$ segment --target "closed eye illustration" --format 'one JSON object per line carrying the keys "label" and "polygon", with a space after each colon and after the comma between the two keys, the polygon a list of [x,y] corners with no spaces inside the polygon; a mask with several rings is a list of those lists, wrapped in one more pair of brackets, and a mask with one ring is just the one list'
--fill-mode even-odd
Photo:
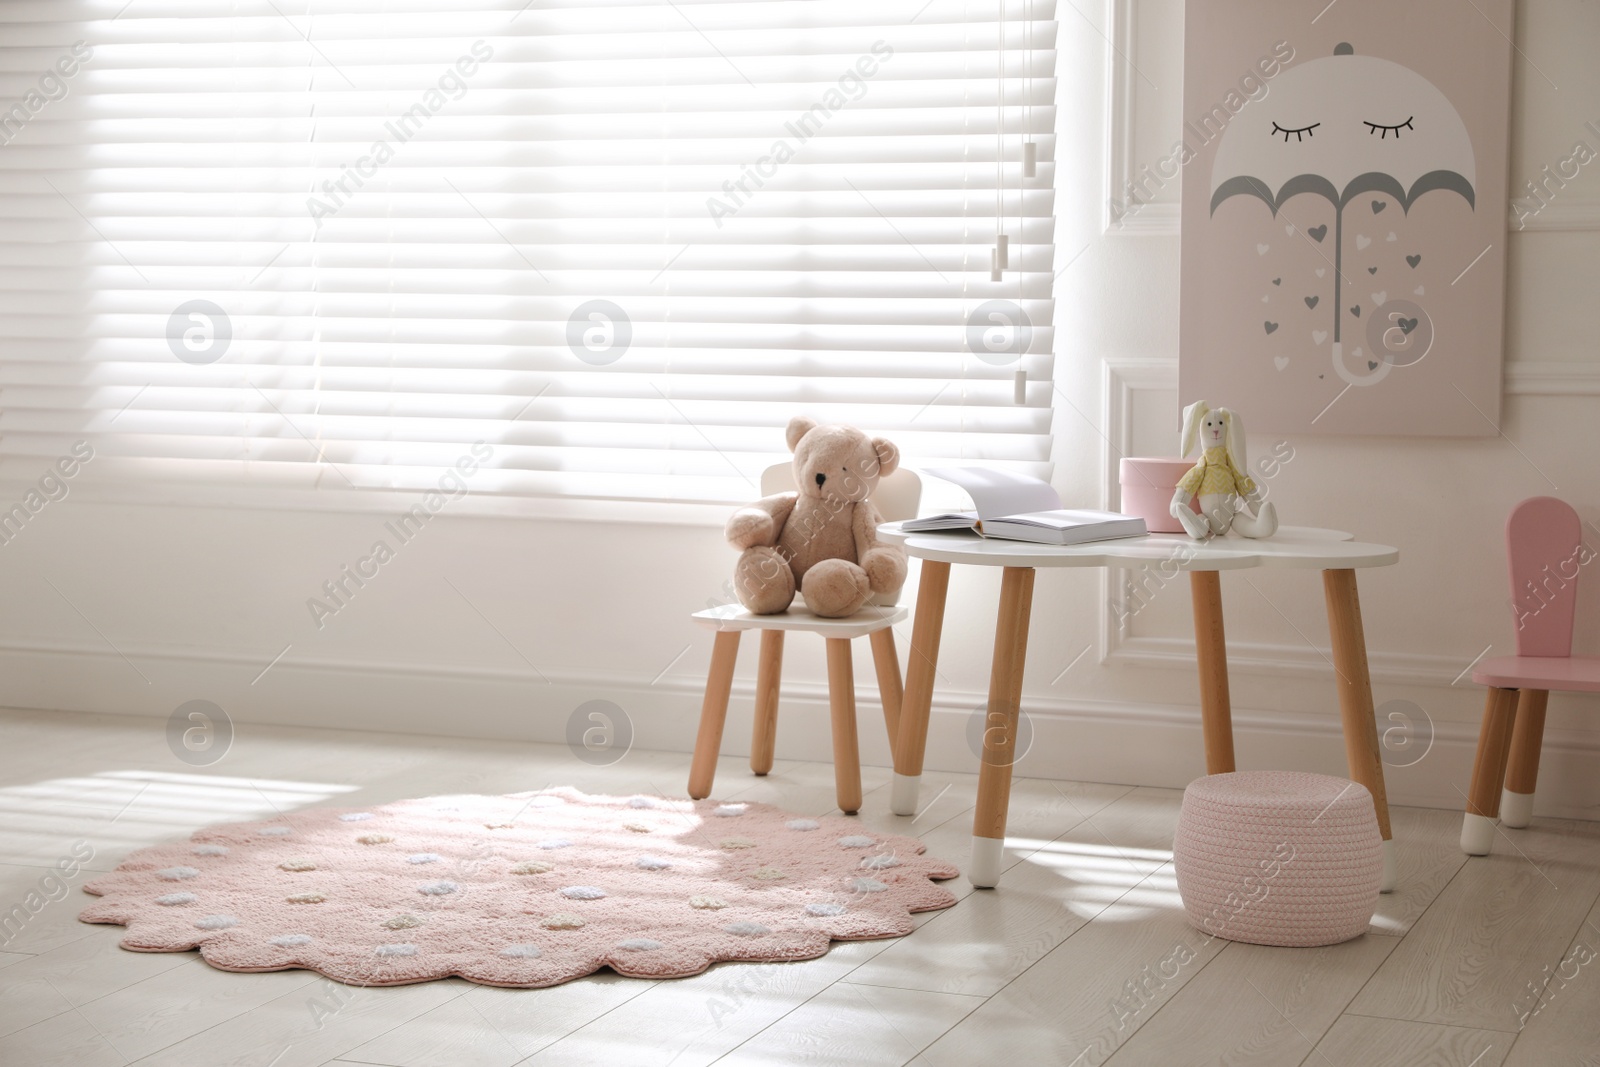
{"label": "closed eye illustration", "polygon": [[1282,134],[1286,144],[1292,134],[1298,143],[1313,135],[1313,131],[1322,124],[1318,122],[1299,128],[1284,128],[1274,121],[1272,135]]}
{"label": "closed eye illustration", "polygon": [[1380,139],[1385,139],[1392,131],[1398,139],[1400,129],[1415,130],[1412,124],[1415,116],[1410,116],[1404,122],[1393,125],[1388,125],[1366,121],[1362,123],[1369,128],[1369,134],[1381,132]]}

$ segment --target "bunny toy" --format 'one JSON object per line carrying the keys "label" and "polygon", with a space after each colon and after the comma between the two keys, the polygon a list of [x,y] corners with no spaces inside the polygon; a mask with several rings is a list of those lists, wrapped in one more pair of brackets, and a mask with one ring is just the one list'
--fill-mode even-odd
{"label": "bunny toy", "polygon": [[[1228,408],[1212,408],[1204,401],[1198,401],[1184,410],[1180,455],[1188,456],[1200,439],[1201,459],[1179,482],[1169,510],[1194,540],[1225,535],[1231,527],[1244,537],[1262,538],[1271,536],[1279,526],[1274,504],[1264,502],[1257,484],[1244,473],[1246,466],[1245,432],[1240,417]],[[1202,513],[1196,515],[1191,505],[1197,495]]]}

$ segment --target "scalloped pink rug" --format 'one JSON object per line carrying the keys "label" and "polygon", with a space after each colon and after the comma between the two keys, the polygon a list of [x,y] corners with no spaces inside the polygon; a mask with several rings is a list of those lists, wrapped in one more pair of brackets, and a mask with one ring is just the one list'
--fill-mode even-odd
{"label": "scalloped pink rug", "polygon": [[656,978],[695,975],[717,961],[800,960],[824,955],[832,941],[883,938],[911,932],[910,913],[950,907],[956,897],[929,880],[955,877],[957,868],[925,856],[917,838],[874,833],[842,815],[804,819],[764,804],[593,796],[562,788],[507,796],[451,796],[402,801],[361,810],[309,809],[267,821],[208,826],[184,842],[142,849],[84,889],[103,898],[80,912],[82,921],[126,925],[122,946],[143,952],[198,950],[209,965],[239,972],[307,968],[352,985],[394,985],[457,976],[485,985],[547,987],[609,967],[624,975]]}

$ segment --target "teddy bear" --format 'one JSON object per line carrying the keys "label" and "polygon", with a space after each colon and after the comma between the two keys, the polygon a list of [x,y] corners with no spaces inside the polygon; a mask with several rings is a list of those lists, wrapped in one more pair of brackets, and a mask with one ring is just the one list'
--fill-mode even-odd
{"label": "teddy bear", "polygon": [[726,540],[742,553],[735,569],[734,588],[741,603],[753,614],[776,614],[786,611],[798,589],[811,613],[825,617],[847,617],[857,612],[873,594],[894,594],[905,582],[907,567],[904,550],[878,540],[877,525],[884,520],[869,498],[881,478],[898,468],[899,452],[894,443],[845,425],[822,425],[807,416],[796,416],[787,424],[786,442],[793,455],[793,472],[798,491],[775,494],[738,509],[726,523]]}

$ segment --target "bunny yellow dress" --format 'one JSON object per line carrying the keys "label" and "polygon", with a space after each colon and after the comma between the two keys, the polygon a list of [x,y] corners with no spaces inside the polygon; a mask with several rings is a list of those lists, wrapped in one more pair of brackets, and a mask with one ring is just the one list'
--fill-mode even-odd
{"label": "bunny yellow dress", "polygon": [[1193,497],[1211,494],[1234,494],[1245,497],[1255,489],[1254,481],[1234,466],[1225,446],[1217,446],[1204,450],[1199,463],[1184,475],[1176,487]]}

